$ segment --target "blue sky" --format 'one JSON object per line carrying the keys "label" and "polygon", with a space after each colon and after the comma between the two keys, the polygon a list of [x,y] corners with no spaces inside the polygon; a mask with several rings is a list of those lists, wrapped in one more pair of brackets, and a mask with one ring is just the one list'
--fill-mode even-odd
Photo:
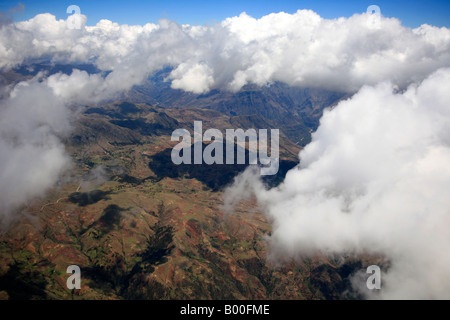
{"label": "blue sky", "polygon": [[[204,24],[222,20],[227,17],[235,16],[245,11],[249,15],[258,18],[269,13],[282,11],[292,13],[300,9],[312,9],[323,17],[328,18],[348,17],[355,13],[365,12],[368,6],[374,4],[379,6],[384,16],[399,18],[405,26],[416,27],[424,23],[440,26],[450,27],[450,0],[374,0],[370,1],[358,0],[341,1],[333,0],[257,0],[208,0],[193,0],[189,1],[173,0],[158,1],[150,0],[111,0],[107,1],[99,0],[50,0],[46,1],[32,0],[19,0],[25,7],[25,11],[14,14],[14,20],[26,20],[39,13],[50,12],[58,18],[67,18],[66,8],[71,4],[78,5],[82,13],[88,16],[88,25],[94,25],[101,19],[108,19],[123,24],[143,24],[147,22],[156,22],[161,18],[168,18],[182,24]],[[0,10],[5,11],[17,5],[19,1],[15,0],[0,0]]]}

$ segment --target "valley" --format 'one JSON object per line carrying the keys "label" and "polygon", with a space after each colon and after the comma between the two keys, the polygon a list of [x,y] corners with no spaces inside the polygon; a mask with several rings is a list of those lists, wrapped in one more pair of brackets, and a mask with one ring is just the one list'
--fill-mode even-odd
{"label": "valley", "polygon": [[[176,143],[169,140],[172,130],[185,127],[192,131],[193,119],[202,120],[206,128],[256,128],[271,121],[256,115],[230,115],[208,108],[164,108],[144,103],[132,103],[124,101],[86,108],[75,122],[72,134],[63,141],[74,165],[45,197],[33,201],[17,213],[20,217],[1,234],[0,255],[3,262],[0,271],[0,297],[11,299],[342,299],[348,286],[348,276],[372,260],[353,257],[334,259],[320,255],[280,264],[270,260],[265,237],[271,233],[270,224],[251,199],[241,203],[234,214],[225,214],[221,207],[223,189],[248,165],[174,165],[170,158],[170,150]],[[268,186],[273,187],[281,182],[286,172],[298,163],[298,153],[301,147],[291,141],[282,128],[280,142],[280,169],[277,175],[264,177]],[[81,290],[67,290],[65,283],[67,278],[66,267],[73,264],[81,266]]]}

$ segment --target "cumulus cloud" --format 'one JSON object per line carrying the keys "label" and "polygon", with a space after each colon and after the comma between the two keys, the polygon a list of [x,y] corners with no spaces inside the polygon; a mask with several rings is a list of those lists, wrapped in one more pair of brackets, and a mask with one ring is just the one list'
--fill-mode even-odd
{"label": "cumulus cloud", "polygon": [[[382,254],[390,260],[391,266],[388,272],[382,276],[381,297],[397,299],[450,299],[450,279],[448,275],[450,264],[450,235],[448,228],[450,221],[450,199],[447,194],[450,187],[450,92],[450,69],[441,69],[419,84],[411,85],[404,93],[396,93],[391,83],[386,82],[375,86],[364,86],[356,95],[324,113],[318,129],[313,135],[312,142],[300,152],[300,165],[288,172],[284,182],[276,189],[266,190],[257,176],[247,172],[239,178],[224,198],[228,208],[235,206],[242,197],[250,193],[256,196],[261,207],[273,223],[273,231],[269,241],[274,257],[295,257],[320,252],[327,254],[340,254],[361,253]],[[235,190],[247,190],[242,196]]]}
{"label": "cumulus cloud", "polygon": [[69,111],[65,104],[53,92],[45,83],[39,81],[38,77],[29,81],[20,83],[12,90],[8,99],[3,100],[0,105],[0,221],[7,222],[10,217],[8,214],[33,197],[43,195],[46,190],[53,185],[60,175],[69,165],[69,159],[59,138],[65,135],[70,128]]}
{"label": "cumulus cloud", "polygon": [[169,77],[171,79],[173,79],[171,87],[175,89],[181,89],[195,93],[200,94],[206,92],[214,82],[212,75],[212,71],[207,65],[203,64],[198,64],[190,65],[186,63],[181,63],[176,69],[172,71]]}
{"label": "cumulus cloud", "polygon": [[273,14],[257,19],[244,15],[225,20],[222,25],[239,39],[235,49],[242,55],[241,64],[234,73],[233,79],[230,84],[231,88],[237,90],[247,83],[262,84],[273,81],[281,81],[289,84],[310,87],[325,87],[329,89],[351,91],[359,89],[363,84],[373,84],[385,80],[395,81],[399,86],[404,86],[416,80],[421,80],[431,72],[442,66],[449,66],[449,40],[450,30],[445,28],[440,29],[424,25],[416,30],[402,26],[397,19],[381,18],[380,28],[372,28],[368,22],[367,14],[355,15],[347,19],[343,18],[332,20],[323,19],[312,11],[303,10],[293,14]]}
{"label": "cumulus cloud", "polygon": [[63,171],[69,168],[71,163],[61,139],[67,136],[71,132],[73,119],[77,112],[77,105],[89,103],[95,103],[109,97],[113,94],[106,80],[97,74],[89,74],[75,69],[70,75],[59,73],[48,76],[43,73],[39,73],[31,79],[20,82],[7,90],[5,97],[0,102],[0,222],[9,222],[12,218],[11,214],[27,201],[35,197],[44,195],[47,190],[55,184]]}
{"label": "cumulus cloud", "polygon": [[400,21],[394,18],[381,18],[378,28],[373,27],[367,14],[356,14],[349,18],[323,19],[311,10],[300,10],[293,14],[282,13],[270,14],[259,19],[253,18],[244,13],[211,26],[181,26],[169,20],[162,20],[157,24],[149,23],[143,26],[120,25],[103,19],[94,26],[85,26],[86,17],[84,15],[81,29],[68,29],[66,20],[56,20],[52,14],[41,14],[29,20],[3,26],[0,30],[0,68],[11,68],[30,58],[50,56],[54,61],[75,62],[93,62],[102,70],[112,71],[107,78],[113,88],[119,90],[140,83],[150,74],[163,66],[171,66],[175,68],[167,80],[172,82],[172,87],[196,93],[202,93],[214,88],[225,88],[236,91],[249,83],[263,85],[278,81],[305,87],[320,87],[334,90],[355,91],[365,84],[375,84],[381,81],[390,80],[402,87],[424,78],[441,67],[450,67],[450,30],[426,25],[413,29],[401,25]]}

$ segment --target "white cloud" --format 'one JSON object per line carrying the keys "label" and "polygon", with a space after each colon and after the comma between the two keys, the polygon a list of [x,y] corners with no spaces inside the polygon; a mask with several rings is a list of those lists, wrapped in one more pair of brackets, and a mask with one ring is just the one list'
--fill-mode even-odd
{"label": "white cloud", "polygon": [[[102,20],[92,27],[84,26],[85,16],[80,30],[70,30],[65,20],[57,20],[51,14],[41,14],[27,21],[5,25],[0,30],[0,68],[11,68],[28,58],[50,56],[56,61],[94,62],[101,70],[114,70],[110,77],[121,79],[118,89],[140,83],[150,74],[166,65],[172,65],[176,70],[170,76],[174,87],[198,93],[211,88],[226,88],[238,90],[247,83],[265,84],[280,81],[293,85],[351,91],[355,91],[365,84],[375,84],[381,81],[390,80],[402,87],[424,78],[441,67],[450,67],[450,29],[424,25],[414,30],[404,26],[395,18],[381,18],[380,28],[369,27],[367,14],[356,14],[350,18],[324,19],[310,10],[300,10],[294,14],[280,13],[272,14],[256,19],[245,14],[227,19],[213,26],[180,26],[168,20],[162,20],[157,24],[147,24],[143,26],[120,25],[107,20]],[[194,83],[193,76],[200,79],[200,83]]]}
{"label": "white cloud", "polygon": [[62,100],[55,96],[50,88],[36,78],[30,81],[21,83],[15,87],[8,99],[2,101],[0,107],[0,222],[8,222],[11,217],[9,214],[27,201],[34,197],[43,195],[57,180],[59,176],[69,165],[70,161],[63,144],[58,139],[68,133],[71,127],[69,122],[70,112]]}
{"label": "white cloud", "polygon": [[306,254],[321,252],[328,254],[368,253],[385,255],[393,265],[383,277],[382,297],[398,299],[450,299],[450,279],[447,274],[450,264],[450,234],[447,229],[450,222],[450,198],[447,194],[450,187],[450,93],[447,89],[450,85],[450,69],[441,69],[418,85],[412,85],[402,94],[394,92],[391,84],[383,83],[373,87],[365,86],[350,99],[342,102],[335,108],[324,113],[319,128],[313,135],[312,142],[300,152],[301,164],[288,172],[285,180],[277,189],[267,190],[248,172],[240,178],[225,197],[227,208],[234,206],[240,199],[238,191],[244,186],[248,193],[252,190],[263,210],[273,222],[273,231],[269,241],[273,254],[278,258],[283,256],[294,257]]}
{"label": "white cloud", "polygon": [[213,82],[212,70],[206,65],[197,63],[191,66],[186,63],[182,63],[174,70],[170,74],[169,78],[173,79],[171,87],[175,89],[181,89],[195,93],[200,94],[209,91],[211,86]]}

